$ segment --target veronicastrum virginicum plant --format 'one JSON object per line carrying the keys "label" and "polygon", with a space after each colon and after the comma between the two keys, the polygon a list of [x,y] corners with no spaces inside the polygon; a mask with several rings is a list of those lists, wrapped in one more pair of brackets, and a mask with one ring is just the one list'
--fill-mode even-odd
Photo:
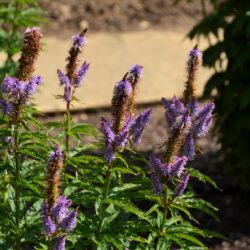
{"label": "veronicastrum virginicum plant", "polygon": [[[0,241],[1,247],[8,249],[21,249],[25,247],[36,249],[154,249],[169,249],[176,247],[183,249],[206,249],[199,237],[211,237],[213,233],[199,229],[186,220],[197,223],[189,208],[200,209],[215,217],[215,208],[209,203],[196,196],[192,190],[186,191],[190,176],[209,182],[215,186],[213,181],[196,170],[186,167],[188,160],[195,158],[195,141],[207,132],[212,122],[212,112],[214,107],[212,103],[199,107],[195,94],[194,84],[197,71],[202,59],[202,54],[196,47],[190,52],[187,67],[188,76],[182,101],[175,97],[171,100],[162,99],[165,110],[169,136],[165,143],[166,148],[159,156],[152,154],[147,158],[135,151],[134,147],[141,142],[144,129],[151,117],[152,110],[148,109],[135,116],[135,97],[142,75],[142,66],[135,64],[131,68],[115,86],[111,106],[111,121],[101,116],[101,132],[84,122],[74,124],[71,115],[71,108],[73,101],[77,101],[75,93],[82,83],[89,68],[89,63],[84,63],[78,68],[78,58],[86,44],[86,30],[73,37],[67,60],[66,72],[57,70],[60,85],[64,87],[64,94],[59,97],[65,101],[66,109],[64,122],[50,122],[43,127],[31,116],[35,111],[29,100],[41,81],[41,77],[32,75],[35,61],[39,52],[41,33],[38,28],[32,28],[25,31],[22,53],[18,72],[15,77],[6,76],[1,86],[3,97],[1,101],[2,112],[1,139],[1,208]],[[86,135],[92,139],[89,143],[84,143]]]}

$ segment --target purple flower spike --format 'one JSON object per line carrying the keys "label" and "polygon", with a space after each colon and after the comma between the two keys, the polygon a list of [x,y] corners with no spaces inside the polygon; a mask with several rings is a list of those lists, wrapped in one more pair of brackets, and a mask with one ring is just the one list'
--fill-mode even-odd
{"label": "purple flower spike", "polygon": [[60,237],[56,239],[56,240],[53,250],[65,250],[66,240],[66,236],[64,235]]}
{"label": "purple flower spike", "polygon": [[195,98],[191,98],[193,99],[187,104],[187,109],[189,110],[191,118],[192,117],[193,117],[197,115],[199,109],[198,102]]}
{"label": "purple flower spike", "polygon": [[36,76],[32,77],[32,78],[36,85],[40,86],[41,84],[42,86],[42,81],[43,83],[42,78],[41,76]]}
{"label": "purple flower spike", "polygon": [[180,177],[184,170],[186,163],[187,165],[188,158],[185,156],[180,157],[176,156],[173,157],[173,162],[171,167],[171,171],[170,175],[175,174],[175,172],[177,176]]}
{"label": "purple flower spike", "polygon": [[4,115],[10,115],[12,113],[13,109],[13,108],[12,104],[4,100],[0,100],[0,106]]}
{"label": "purple flower spike", "polygon": [[37,86],[42,84],[42,78],[39,76],[33,76],[35,77],[31,77],[33,78],[27,82],[25,86],[25,91],[28,96],[31,95],[32,95],[36,92]]}
{"label": "purple flower spike", "polygon": [[8,94],[12,89],[14,85],[17,80],[16,78],[7,76],[8,77],[5,77],[1,86],[1,88],[2,92]]}
{"label": "purple flower spike", "polygon": [[69,86],[70,84],[69,78],[60,70],[58,68],[57,73],[59,80],[61,86],[66,85],[64,86]]}
{"label": "purple flower spike", "polygon": [[114,147],[111,143],[107,143],[105,146],[105,150],[104,157],[106,161],[106,162],[111,163],[115,158],[115,152]]}
{"label": "purple flower spike", "polygon": [[118,134],[116,135],[115,140],[115,146],[121,147],[125,147],[125,145],[128,139],[128,131],[126,128]]}
{"label": "purple flower spike", "polygon": [[149,157],[149,162],[152,169],[153,174],[154,173],[157,173],[160,169],[162,164],[160,159],[158,157],[157,158],[155,154],[151,154]]}
{"label": "purple flower spike", "polygon": [[195,124],[193,128],[193,134],[197,136],[198,137],[204,136],[207,132],[211,125],[212,121],[212,113],[215,107],[213,103],[210,103],[203,106],[203,107],[197,115]]}
{"label": "purple flower spike", "polygon": [[172,107],[171,102],[164,98],[162,98],[162,103],[165,109],[165,115],[168,127],[169,128],[171,128],[173,125],[175,121],[175,111]]}
{"label": "purple flower spike", "polygon": [[130,96],[132,92],[132,88],[130,82],[129,82],[125,80],[126,81],[120,81],[115,85],[113,97],[114,95],[115,99],[119,99],[118,100],[122,97],[124,98]]}
{"label": "purple flower spike", "polygon": [[111,124],[103,117],[101,117],[101,130],[103,133],[106,141],[110,143],[114,141],[115,136],[113,131],[112,128]]}
{"label": "purple flower spike", "polygon": [[132,136],[132,142],[134,145],[140,143],[142,139],[143,132],[146,125],[149,121],[151,117],[152,111],[152,109],[148,109],[144,111],[137,116],[132,123],[131,126],[130,132]]}
{"label": "purple flower spike", "polygon": [[80,34],[76,35],[72,37],[73,42],[73,46],[79,49],[79,50],[83,49],[81,48],[87,44],[87,39],[85,37]]}
{"label": "purple flower spike", "polygon": [[137,64],[134,64],[131,68],[129,72],[130,74],[134,75],[138,78],[141,78],[143,74],[143,67]]}
{"label": "purple flower spike", "polygon": [[58,144],[56,144],[54,150],[50,153],[49,158],[49,162],[55,162],[62,159],[63,155],[63,153]]}
{"label": "purple flower spike", "polygon": [[162,192],[162,184],[160,183],[159,176],[155,173],[153,172],[151,175],[151,180],[153,188],[153,191],[158,194],[160,195]]}
{"label": "purple flower spike", "polygon": [[66,231],[69,232],[75,229],[77,222],[76,220],[77,216],[77,210],[72,210],[74,211],[69,212],[69,214],[64,218],[60,224],[61,228]]}
{"label": "purple flower spike", "polygon": [[90,63],[88,63],[85,61],[82,65],[77,73],[77,75],[75,79],[74,80],[73,85],[77,87],[81,86],[84,79],[89,69]]}
{"label": "purple flower spike", "polygon": [[199,62],[203,61],[202,60],[202,52],[196,47],[190,51],[189,54],[189,60],[192,61],[197,60]]}
{"label": "purple flower spike", "polygon": [[187,186],[189,181],[190,176],[189,173],[186,173],[182,176],[181,180],[178,185],[175,192],[175,196],[181,195],[183,193]]}
{"label": "purple flower spike", "polygon": [[214,103],[209,103],[205,105],[204,105],[200,111],[197,117],[197,119],[201,120],[205,120],[210,117],[215,107]]}
{"label": "purple flower spike", "polygon": [[185,112],[185,108],[183,103],[181,101],[177,96],[174,96],[172,100],[172,104],[175,110],[175,112],[177,115],[182,114]]}
{"label": "purple flower spike", "polygon": [[25,87],[27,83],[26,83],[22,81],[16,80],[16,81],[13,86],[13,87],[10,91],[8,95],[10,99],[11,97],[13,101],[15,103],[16,103],[20,100],[22,99],[25,100],[26,98]]}
{"label": "purple flower spike", "polygon": [[47,203],[43,203],[41,207],[41,217],[43,226],[43,230],[45,234],[49,236],[55,233],[57,229],[56,230],[56,226],[51,217],[49,214],[49,210],[48,205]]}
{"label": "purple flower spike", "polygon": [[182,118],[183,114],[184,114],[186,113],[186,109],[181,101],[180,101],[175,95],[171,101],[166,100],[168,99],[162,98],[162,103],[165,109],[165,113],[167,124],[169,129],[172,129],[174,125],[177,120]]}
{"label": "purple flower spike", "polygon": [[195,154],[195,145],[193,136],[190,132],[186,137],[184,143],[183,150],[183,154],[190,160],[192,160],[194,158]]}
{"label": "purple flower spike", "polygon": [[62,221],[65,217],[69,207],[71,206],[72,202],[64,196],[60,196],[58,199],[56,204],[52,207],[51,211],[53,215],[56,219],[58,222]]}
{"label": "purple flower spike", "polygon": [[66,102],[70,102],[71,98],[70,93],[71,95],[70,86],[71,85],[65,85],[64,92],[64,99]]}
{"label": "purple flower spike", "polygon": [[143,67],[137,64],[136,64],[132,66],[128,74],[127,78],[128,82],[129,80],[133,86],[134,89],[135,87],[135,86],[142,77],[143,73]]}

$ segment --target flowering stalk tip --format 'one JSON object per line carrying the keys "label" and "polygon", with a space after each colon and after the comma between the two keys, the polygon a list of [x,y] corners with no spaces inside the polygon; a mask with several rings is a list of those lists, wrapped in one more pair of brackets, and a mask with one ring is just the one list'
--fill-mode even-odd
{"label": "flowering stalk tip", "polygon": [[32,28],[28,28],[26,29],[24,34],[23,45],[20,59],[19,60],[19,66],[16,77],[20,80],[21,80],[25,81],[29,79],[34,71],[34,64],[37,59],[40,49],[40,40],[42,36],[42,34],[39,27],[32,27]]}
{"label": "flowering stalk tip", "polygon": [[189,53],[189,58],[187,64],[187,80],[185,84],[184,97],[185,104],[186,103],[188,103],[191,99],[195,97],[195,83],[196,77],[199,67],[202,63],[202,52],[199,50],[197,44]]}
{"label": "flowering stalk tip", "polygon": [[47,172],[46,191],[47,199],[50,206],[51,207],[55,204],[59,196],[60,182],[60,176],[63,165],[63,154],[58,144],[56,144],[54,149],[51,153],[49,157],[49,159],[47,167]]}

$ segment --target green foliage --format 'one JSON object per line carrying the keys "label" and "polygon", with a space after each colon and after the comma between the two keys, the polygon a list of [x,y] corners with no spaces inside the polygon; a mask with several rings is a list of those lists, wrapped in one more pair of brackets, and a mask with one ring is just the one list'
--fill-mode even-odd
{"label": "green foliage", "polygon": [[219,141],[221,142],[223,153],[225,157],[224,164],[227,172],[231,173],[232,183],[236,183],[245,189],[249,189],[250,169],[250,158],[249,154],[250,142],[246,137],[250,132],[250,76],[249,72],[250,58],[250,20],[249,16],[250,6],[250,1],[225,0],[225,1],[217,2],[216,7],[212,12],[195,26],[189,34],[189,38],[204,36],[207,38],[214,36],[218,39],[215,44],[211,44],[204,52],[204,65],[208,67],[212,67],[216,70],[207,83],[204,92],[204,97],[209,97],[214,96],[216,107],[216,124],[219,135]]}
{"label": "green foliage", "polygon": [[[61,176],[61,194],[71,199],[74,207],[78,209],[77,226],[75,230],[67,234],[67,249],[81,250],[86,249],[107,250],[120,249],[141,250],[170,249],[174,248],[183,249],[207,249],[202,240],[204,238],[223,237],[219,234],[199,228],[198,220],[193,215],[193,210],[199,210],[217,220],[216,208],[210,203],[201,198],[191,187],[181,195],[175,196],[175,190],[165,185],[167,192],[163,202],[162,197],[153,192],[150,177],[151,172],[147,158],[130,147],[117,150],[114,161],[108,164],[103,158],[105,140],[99,130],[86,123],[74,123],[70,113],[70,106],[67,102],[67,111],[64,121],[42,124],[34,117],[40,114],[32,105],[23,107],[13,114],[20,119],[14,119],[1,115],[0,120],[0,243],[0,249],[51,249],[48,243],[51,239],[42,232],[42,224],[40,218],[41,205],[44,200],[45,180],[48,157],[55,144],[59,143],[64,151],[64,164]],[[190,168],[190,176],[218,188],[213,180],[194,169]]]}
{"label": "green foliage", "polygon": [[44,12],[38,7],[37,0],[10,0],[8,1],[1,1],[0,4],[0,52],[3,52],[5,60],[3,64],[4,65],[0,65],[0,81],[4,78],[6,74],[15,75],[18,65],[18,63],[14,57],[21,49],[21,39],[20,30],[27,27],[39,25],[44,22]]}

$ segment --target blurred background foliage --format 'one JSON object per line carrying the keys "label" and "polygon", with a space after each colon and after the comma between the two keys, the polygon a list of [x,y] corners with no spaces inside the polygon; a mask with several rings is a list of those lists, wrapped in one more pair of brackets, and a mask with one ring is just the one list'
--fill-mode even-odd
{"label": "blurred background foliage", "polygon": [[[250,177],[250,142],[249,138],[250,130],[250,76],[249,72],[250,66],[250,1],[227,0],[225,1],[211,1],[212,9],[190,32],[188,36],[192,39],[203,36],[209,40],[210,45],[204,52],[204,66],[214,69],[214,73],[208,81],[204,90],[203,98],[214,98],[216,105],[216,131],[219,137],[219,141],[222,146],[222,150],[224,158],[224,170],[231,175],[232,184],[238,185],[244,189],[250,189],[250,185],[249,181]],[[210,39],[216,36],[216,43],[212,44]]]}
{"label": "blurred background foliage", "polygon": [[0,1],[0,52],[4,52],[5,59],[4,63],[0,67],[0,80],[2,80],[6,74],[10,75],[14,75],[18,65],[18,62],[13,58],[21,49],[21,39],[20,30],[32,26],[40,26],[45,20],[45,13],[38,5],[38,0],[7,0],[5,1]]}

